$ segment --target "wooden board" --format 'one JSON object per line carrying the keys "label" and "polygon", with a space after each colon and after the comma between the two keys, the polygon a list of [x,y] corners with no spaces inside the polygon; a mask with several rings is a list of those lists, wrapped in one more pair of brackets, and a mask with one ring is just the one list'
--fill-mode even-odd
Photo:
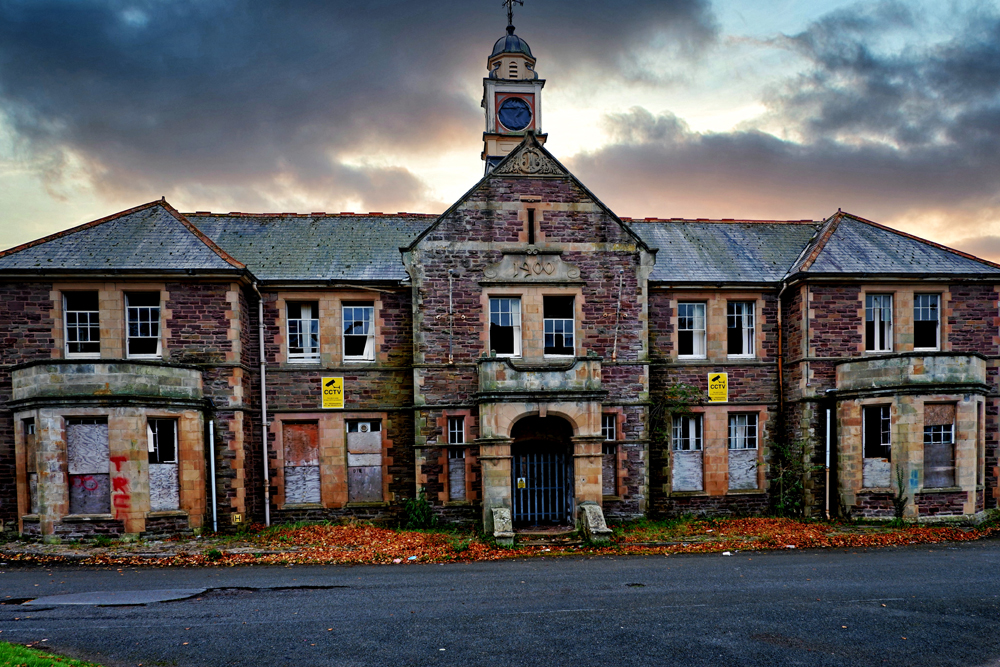
{"label": "wooden board", "polygon": [[672,485],[672,491],[704,491],[703,451],[691,451],[673,450]]}

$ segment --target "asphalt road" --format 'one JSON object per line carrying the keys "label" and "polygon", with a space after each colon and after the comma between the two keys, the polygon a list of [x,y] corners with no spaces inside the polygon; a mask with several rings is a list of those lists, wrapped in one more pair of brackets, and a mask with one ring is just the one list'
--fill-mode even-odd
{"label": "asphalt road", "polygon": [[19,643],[40,642],[52,650],[114,666],[329,665],[873,665],[1000,665],[1000,540],[977,543],[850,551],[813,551],[722,555],[532,560],[466,564],[363,567],[266,567],[191,569],[0,568],[0,601],[72,593],[209,589],[186,599],[131,606],[57,605],[0,605],[0,640]]}

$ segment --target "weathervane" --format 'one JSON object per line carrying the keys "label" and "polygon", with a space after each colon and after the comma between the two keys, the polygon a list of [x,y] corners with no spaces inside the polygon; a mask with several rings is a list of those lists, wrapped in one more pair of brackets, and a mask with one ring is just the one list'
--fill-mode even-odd
{"label": "weathervane", "polygon": [[503,0],[502,4],[507,8],[508,21],[508,25],[513,26],[512,16],[513,18],[513,7],[515,4],[523,6],[524,3],[523,0]]}

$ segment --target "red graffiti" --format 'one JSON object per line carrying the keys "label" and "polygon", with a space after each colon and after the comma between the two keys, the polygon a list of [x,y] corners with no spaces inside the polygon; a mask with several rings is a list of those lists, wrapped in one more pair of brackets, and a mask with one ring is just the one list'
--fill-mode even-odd
{"label": "red graffiti", "polygon": [[130,497],[125,494],[117,494],[112,497],[114,507],[118,509],[130,509]]}
{"label": "red graffiti", "polygon": [[128,485],[129,487],[128,479],[124,477],[113,477],[112,480],[113,490],[116,492],[128,492]]}
{"label": "red graffiti", "polygon": [[75,488],[81,488],[87,491],[95,491],[99,488],[99,484],[93,475],[76,475],[72,477],[72,486]]}
{"label": "red graffiti", "polygon": [[114,463],[117,472],[121,472],[121,465],[128,460],[128,456],[120,455],[110,457],[110,461]]}

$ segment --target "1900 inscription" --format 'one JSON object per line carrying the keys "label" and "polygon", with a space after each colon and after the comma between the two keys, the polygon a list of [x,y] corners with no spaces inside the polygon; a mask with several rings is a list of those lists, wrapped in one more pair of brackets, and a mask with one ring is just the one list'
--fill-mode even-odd
{"label": "1900 inscription", "polygon": [[489,266],[484,269],[484,276],[487,280],[502,281],[514,280],[519,281],[551,281],[556,282],[575,281],[580,279],[580,269],[573,265],[565,262],[557,255],[538,255],[529,253],[505,255],[501,262]]}

